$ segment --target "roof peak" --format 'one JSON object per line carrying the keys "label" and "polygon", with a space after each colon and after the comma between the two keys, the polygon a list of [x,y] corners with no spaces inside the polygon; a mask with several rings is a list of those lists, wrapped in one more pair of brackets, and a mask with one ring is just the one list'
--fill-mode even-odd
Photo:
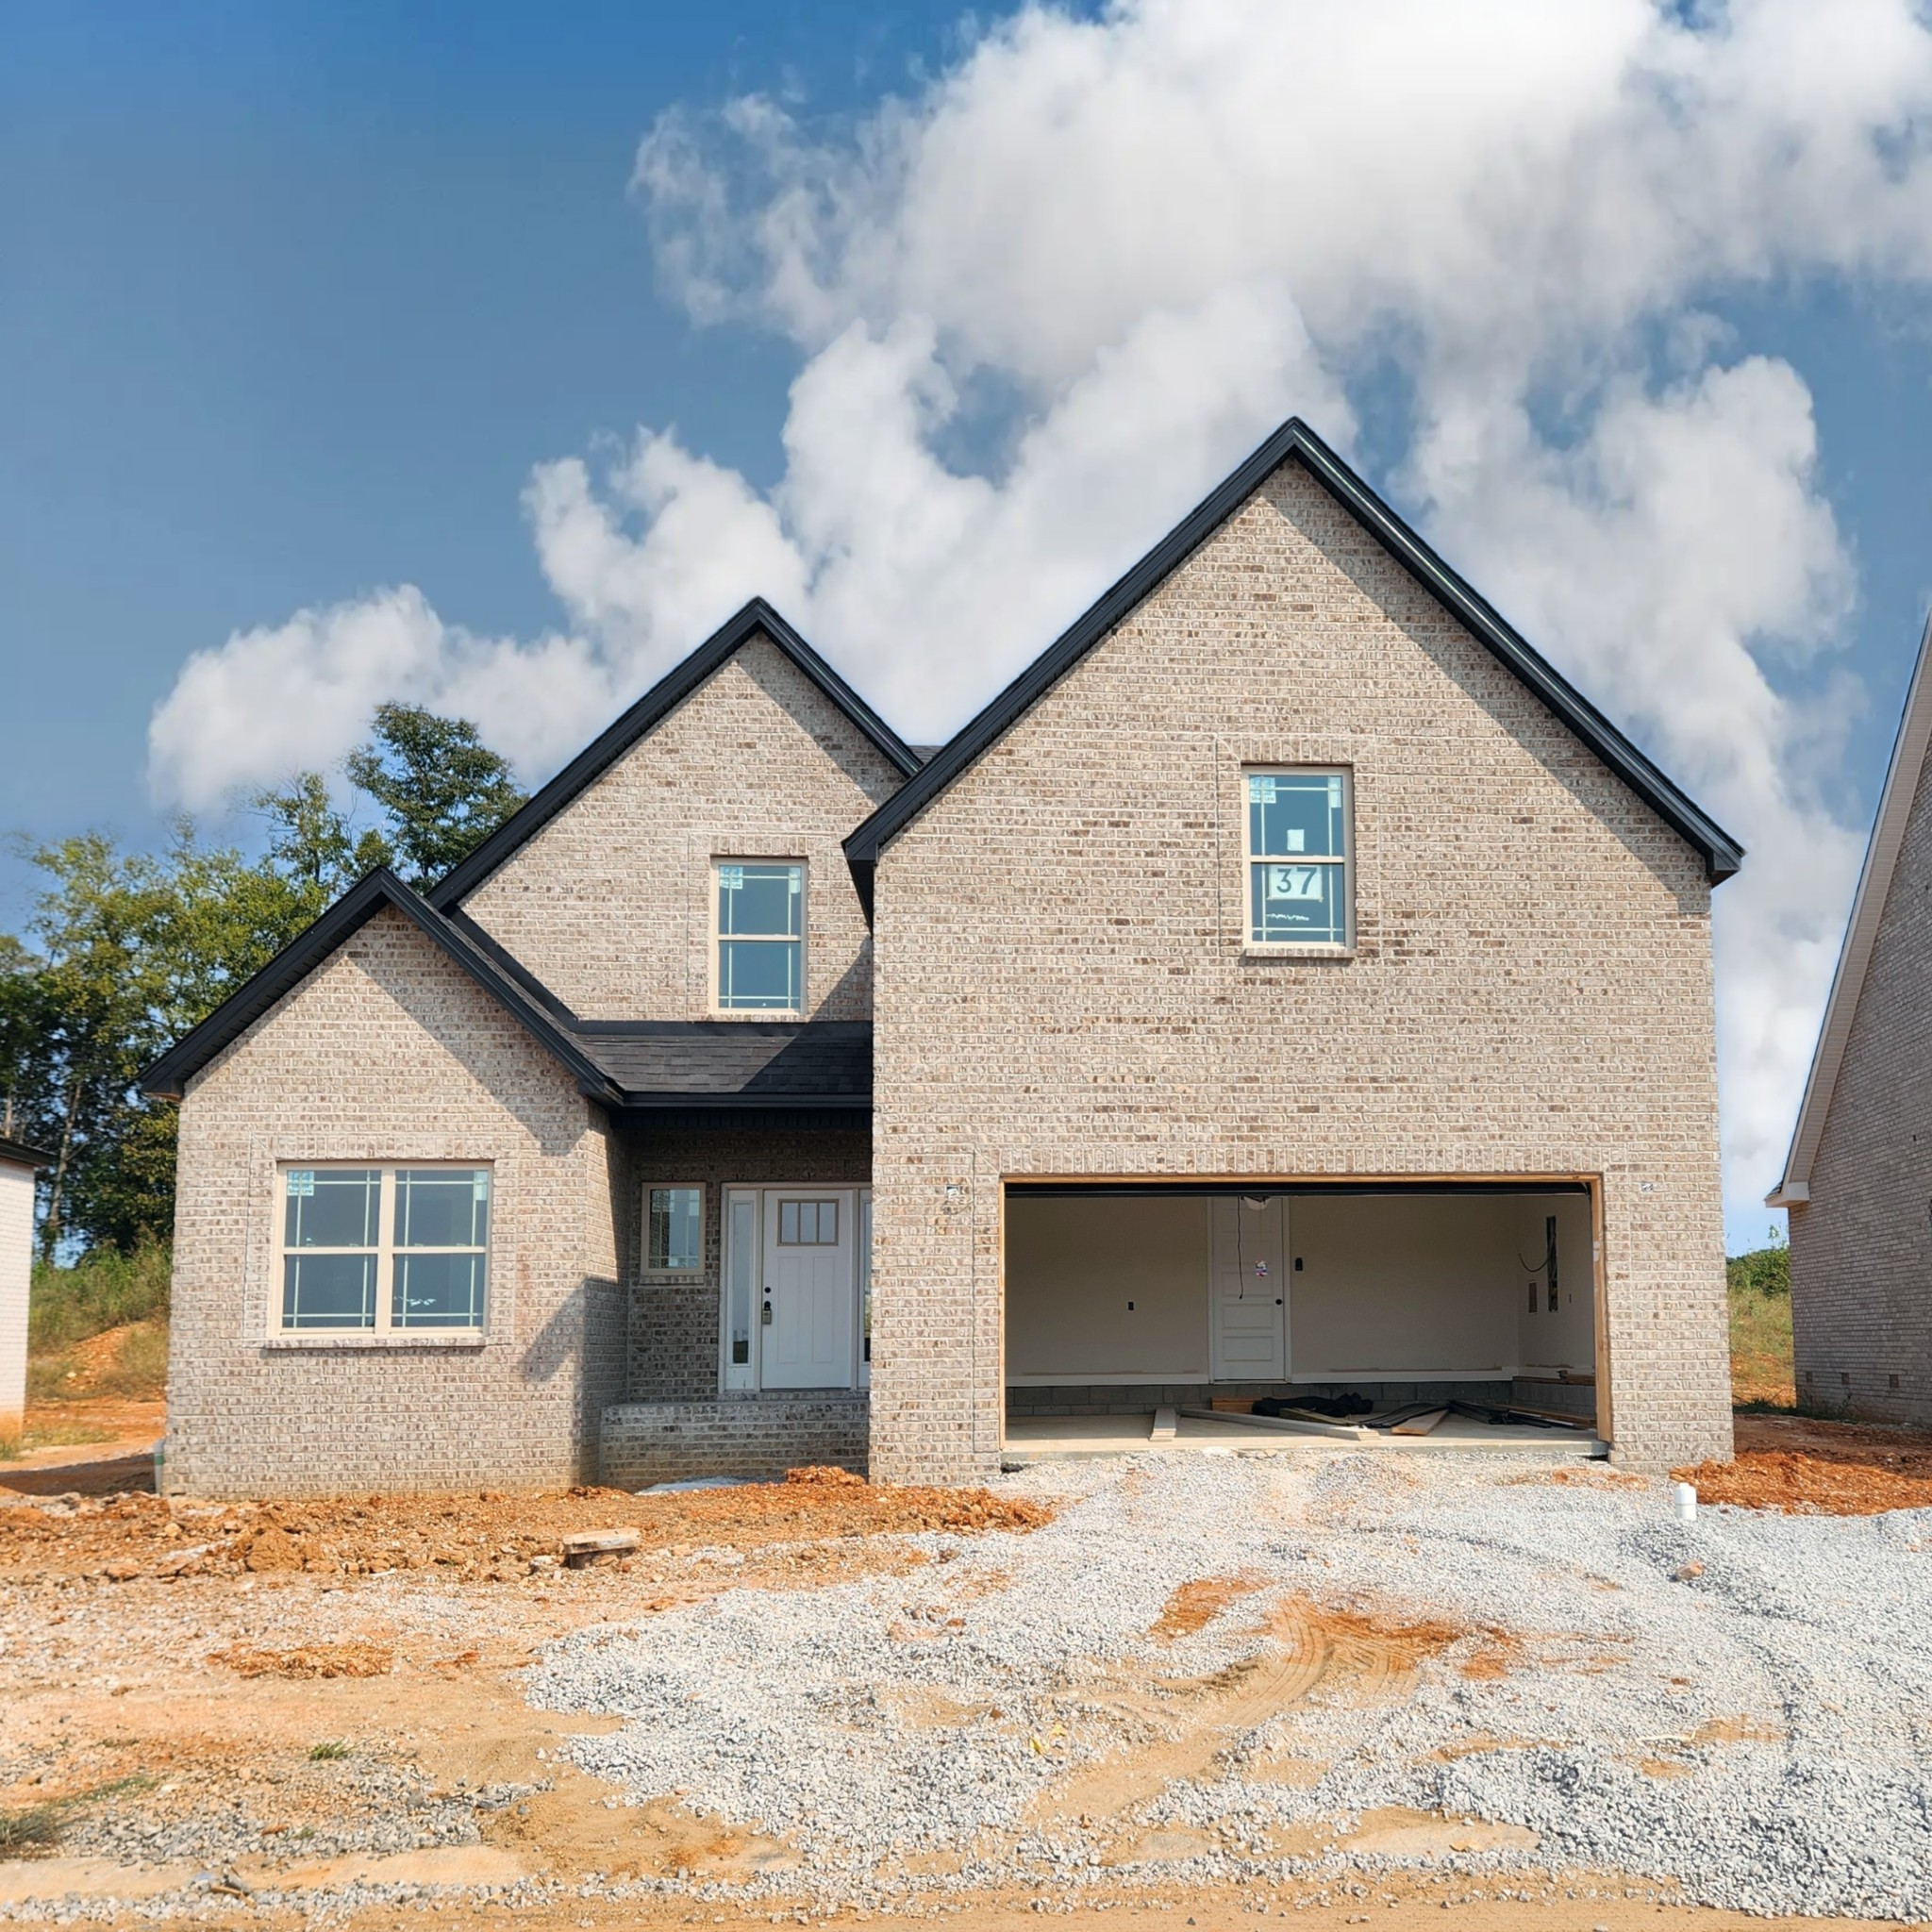
{"label": "roof peak", "polygon": [[1550,664],[1298,417],[1290,417],[1145,554],[843,842],[860,898],[871,914],[874,872],[880,850],[969,768],[1219,529],[1285,462],[1297,459],[1387,550],[1686,841],[1704,855],[1713,883],[1736,873],[1743,849]]}
{"label": "roof peak", "polygon": [[905,777],[920,770],[920,758],[765,599],[756,595],[639,698],[487,839],[431,889],[427,899],[440,910],[450,911],[572,803],[754,638],[763,636],[812,683]]}

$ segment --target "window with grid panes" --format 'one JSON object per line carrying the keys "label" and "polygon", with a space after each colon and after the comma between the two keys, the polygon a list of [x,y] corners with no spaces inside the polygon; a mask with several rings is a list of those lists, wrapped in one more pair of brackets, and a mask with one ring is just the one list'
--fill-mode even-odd
{"label": "window with grid panes", "polygon": [[1348,775],[1343,772],[1302,769],[1246,773],[1246,852],[1249,879],[1248,937],[1250,944],[1345,946],[1350,943],[1352,903]]}

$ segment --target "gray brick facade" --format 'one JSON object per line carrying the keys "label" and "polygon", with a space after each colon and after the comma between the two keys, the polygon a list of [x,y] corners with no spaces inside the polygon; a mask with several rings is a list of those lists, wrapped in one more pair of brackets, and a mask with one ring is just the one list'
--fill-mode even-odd
{"label": "gray brick facade", "polygon": [[[799,658],[755,635],[706,675],[474,887],[462,907],[551,998],[536,1019],[465,953],[460,930],[401,891],[192,1075],[182,1108],[170,1486],[215,1493],[662,1478],[833,1461],[895,1479],[977,1479],[997,1469],[1004,1437],[1004,1187],[1016,1178],[1471,1177],[1586,1181],[1595,1202],[1598,1415],[1621,1459],[1649,1467],[1730,1448],[1707,859],[1300,467],[1283,467],[879,852],[870,927],[841,841],[903,782],[901,772]],[[383,1346],[273,1335],[278,1171],[290,1162],[487,1160],[496,1176],[491,1311],[483,1339]],[[564,1037],[580,1019],[694,1037],[711,1011],[711,862],[722,858],[806,859],[808,1016],[874,1024],[872,1112],[700,1105],[600,1081]],[[722,1397],[718,1370],[723,1188],[808,1182],[874,1188],[872,1392]],[[1241,777],[1252,765],[1345,767],[1354,793],[1354,945],[1328,958],[1257,954],[1245,945]],[[642,1194],[654,1183],[704,1188],[703,1271],[656,1277],[643,1266]]]}
{"label": "gray brick facade", "polygon": [[[381,913],[193,1081],[182,1103],[168,1409],[168,1487],[210,1495],[576,1482],[594,1473],[598,1415],[623,1391],[623,1318],[613,1235],[611,1148],[608,1122],[532,1041],[408,923]],[[491,1287],[482,1341],[274,1336],[282,1167],[322,1161],[489,1163],[493,1174]]]}
{"label": "gray brick facade", "polygon": [[612,1407],[604,1413],[601,1481],[633,1491],[659,1482],[708,1474],[777,1478],[792,1468],[831,1465],[863,1474],[867,1467],[867,1398],[857,1392],[782,1396],[770,1394],[656,1403],[633,1402]]}
{"label": "gray brick facade", "polygon": [[[1707,873],[1693,852],[1300,469],[1287,467],[882,851],[876,876],[873,1461],[876,1475],[965,1478],[996,1467],[1002,1428],[1001,1187],[1008,1176],[1581,1175],[1601,1182],[1601,1375],[1620,1457],[1647,1466],[1730,1450]],[[1357,940],[1350,958],[1260,958],[1244,952],[1241,776],[1249,764],[1346,766],[1355,777]]]}
{"label": "gray brick facade", "polygon": [[840,846],[846,832],[896,788],[901,776],[789,658],[756,638],[470,896],[464,908],[578,1016],[590,1019],[703,1019],[712,1010],[712,859],[804,858],[808,868],[807,1011],[815,1019],[871,1019],[871,938]]}
{"label": "gray brick facade", "polygon": [[1874,1419],[1932,1424],[1932,762],[1918,772],[1905,829],[1809,1173],[1809,1200],[1789,1208],[1795,1365],[1801,1402]]}

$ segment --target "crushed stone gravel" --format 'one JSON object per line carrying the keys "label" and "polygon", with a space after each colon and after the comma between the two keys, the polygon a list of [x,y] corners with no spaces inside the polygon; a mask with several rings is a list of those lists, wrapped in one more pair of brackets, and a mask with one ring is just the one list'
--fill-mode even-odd
{"label": "crushed stone gravel", "polygon": [[[1707,1507],[1679,1524],[1665,1483],[1532,1470],[1500,1457],[1212,1457],[1038,1468],[1002,1481],[1000,1496],[1051,1507],[1055,1520],[1026,1534],[916,1535],[926,1563],[808,1592],[746,1589],[560,1640],[529,1671],[529,1695],[549,1709],[617,1715],[619,1729],[572,1740],[574,1761],[643,1799],[678,1792],[691,1808],[791,1839],[806,1863],[766,1888],[862,1902],[1024,1878],[1076,1889],[1124,1875],[1108,1859],[1129,1826],[1150,1846],[1177,1832],[1185,1853],[1140,1859],[1147,1874],[1221,1883],[1416,1862],[1326,1842],[1383,1807],[1528,1828],[1537,1842],[1434,1857],[1437,1871],[1610,1869],[1673,1883],[1693,1901],[1747,1911],[1926,1918],[1932,1911],[1932,1633],[1922,1612],[1932,1575],[1932,1511],[1846,1518]],[[1272,1701],[1222,1708],[1228,1729],[1108,1815],[1056,1816],[1057,1792],[1185,1738],[1190,1686],[1261,1684],[1285,1649],[1299,1660]],[[1242,1587],[1178,1599],[1209,1616],[1173,1615],[1177,1591],[1236,1577]],[[1306,1606],[1344,1612],[1339,1639]]]}

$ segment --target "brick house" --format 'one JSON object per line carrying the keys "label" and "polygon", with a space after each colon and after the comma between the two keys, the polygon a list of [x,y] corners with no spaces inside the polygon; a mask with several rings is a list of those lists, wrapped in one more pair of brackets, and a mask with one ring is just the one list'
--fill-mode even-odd
{"label": "brick house", "polygon": [[1740,852],[1306,428],[1287,424],[945,747],[913,751],[770,608],[747,606],[425,896],[374,874],[149,1073],[149,1091],[182,1098],[168,1470],[202,1492],[663,1477],[837,1460],[892,1479],[984,1476],[1026,1443],[1229,1396],[1510,1406],[1573,1415],[1638,1464],[1726,1453],[1729,1435],[1708,900]]}
{"label": "brick house", "polygon": [[1932,1057],[1932,625],[1922,641],[1784,1172],[1766,1205],[1788,1208],[1795,1374],[1801,1402],[1883,1420],[1932,1423],[1932,1084],[1926,1077]]}

